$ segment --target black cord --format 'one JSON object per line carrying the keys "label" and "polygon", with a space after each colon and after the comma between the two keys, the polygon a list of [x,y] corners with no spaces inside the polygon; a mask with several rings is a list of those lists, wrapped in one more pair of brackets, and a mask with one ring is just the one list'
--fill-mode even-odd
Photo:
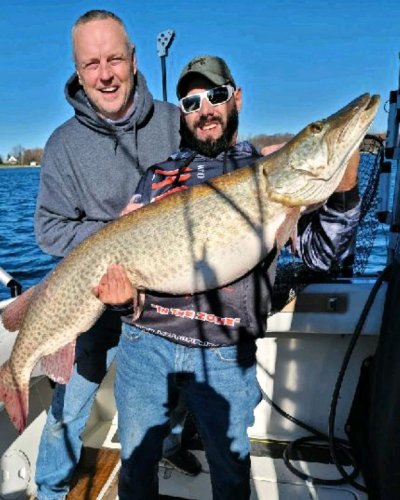
{"label": "black cord", "polygon": [[[290,415],[281,408],[261,389],[262,394],[265,400],[280,414],[289,421],[311,433],[313,435],[303,437],[295,440],[287,444],[283,452],[282,458],[287,468],[298,477],[306,481],[310,481],[315,484],[332,485],[345,484],[349,480],[342,477],[337,479],[327,479],[315,477],[304,473],[295,467],[290,461],[289,457],[293,455],[295,449],[301,445],[308,444],[312,442],[319,442],[319,448],[328,449],[329,441],[329,436],[313,427]],[[353,471],[350,476],[354,479],[359,473],[359,469],[355,464],[354,456],[351,453],[349,444],[346,440],[335,438],[335,446],[348,457],[353,466]],[[322,444],[325,442],[325,446]]]}
{"label": "black cord", "polygon": [[336,467],[343,477],[347,479],[354,487],[363,491],[367,491],[365,487],[354,482],[339,462],[337,458],[334,442],[335,442],[334,429],[337,405],[342,384],[348,364],[369,312],[382,283],[387,280],[390,274],[392,267],[390,264],[383,271],[374,284],[365,304],[345,354],[339,374],[337,379],[332,398],[329,419],[329,446],[331,457]]}

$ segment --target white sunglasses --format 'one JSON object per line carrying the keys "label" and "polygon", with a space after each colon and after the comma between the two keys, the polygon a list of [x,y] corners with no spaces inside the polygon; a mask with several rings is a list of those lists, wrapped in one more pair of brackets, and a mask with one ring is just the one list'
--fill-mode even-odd
{"label": "white sunglasses", "polygon": [[188,114],[199,110],[201,106],[203,99],[207,99],[209,103],[213,106],[217,106],[228,102],[231,98],[235,89],[232,85],[227,84],[210,89],[209,90],[183,97],[179,102],[180,107],[185,114]]}

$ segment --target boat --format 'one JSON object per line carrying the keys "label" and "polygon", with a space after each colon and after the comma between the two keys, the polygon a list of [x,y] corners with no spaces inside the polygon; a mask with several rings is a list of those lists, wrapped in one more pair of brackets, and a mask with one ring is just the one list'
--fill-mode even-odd
{"label": "boat", "polygon": [[[255,410],[255,423],[248,431],[251,442],[251,499],[274,500],[282,499],[363,500],[368,498],[365,483],[354,453],[351,438],[357,428],[357,421],[354,417],[360,385],[360,375],[377,349],[388,288],[386,265],[399,258],[397,236],[400,181],[398,165],[400,154],[398,139],[400,112],[400,88],[390,94],[387,139],[371,135],[366,136],[361,146],[362,168],[367,173],[360,187],[363,197],[362,220],[352,256],[345,266],[329,275],[307,272],[302,265],[291,258],[281,257],[276,286],[274,310],[268,320],[265,337],[257,341],[258,378],[264,397]],[[91,415],[83,435],[84,448],[80,464],[72,482],[68,500],[110,500],[117,498],[118,471],[120,466],[116,411],[113,395],[115,367],[111,367],[97,394]],[[26,430],[18,436],[0,402],[0,498],[6,500],[25,499],[35,496],[34,474],[39,440],[51,399],[51,386],[49,380],[37,370],[31,380],[29,421]],[[193,451],[202,464],[202,472],[196,477],[186,476],[161,461],[159,471],[161,498],[208,500],[212,498],[209,469],[201,442],[193,429],[184,429],[184,445]],[[387,236],[387,261],[377,273],[366,272],[368,257],[378,226]],[[0,364],[8,358],[16,335],[2,330],[0,324]],[[2,270],[0,280],[11,289],[12,277]],[[396,171],[395,183],[390,181]],[[6,304],[0,302],[0,312]],[[391,194],[390,185],[396,186]]]}

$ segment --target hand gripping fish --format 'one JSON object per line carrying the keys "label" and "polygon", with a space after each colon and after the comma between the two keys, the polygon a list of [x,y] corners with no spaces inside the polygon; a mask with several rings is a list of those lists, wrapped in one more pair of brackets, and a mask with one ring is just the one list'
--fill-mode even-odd
{"label": "hand gripping fish", "polygon": [[[364,94],[328,118],[309,125],[278,151],[253,164],[178,193],[173,194],[116,220],[82,242],[54,269],[44,281],[19,300],[27,302],[26,313],[13,325],[20,328],[10,359],[0,368],[0,396],[15,427],[22,433],[27,424],[29,380],[33,369],[38,361],[51,379],[66,384],[72,371],[75,340],[81,333],[87,331],[100,316],[105,307],[91,292],[111,263],[124,265],[132,283],[142,298],[146,290],[176,294],[190,294],[227,285],[254,268],[275,246],[282,247],[295,231],[301,211],[304,207],[323,202],[331,195],[341,180],[348,160],[359,145],[377,112],[380,97]],[[140,314],[140,300],[136,301],[136,314]]]}

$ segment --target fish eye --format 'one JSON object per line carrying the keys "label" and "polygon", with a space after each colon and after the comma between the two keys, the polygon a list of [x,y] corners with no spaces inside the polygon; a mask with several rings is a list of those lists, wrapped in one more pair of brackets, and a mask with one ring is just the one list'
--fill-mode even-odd
{"label": "fish eye", "polygon": [[317,134],[318,133],[322,131],[323,127],[323,124],[320,120],[319,122],[315,122],[309,125],[311,133]]}

